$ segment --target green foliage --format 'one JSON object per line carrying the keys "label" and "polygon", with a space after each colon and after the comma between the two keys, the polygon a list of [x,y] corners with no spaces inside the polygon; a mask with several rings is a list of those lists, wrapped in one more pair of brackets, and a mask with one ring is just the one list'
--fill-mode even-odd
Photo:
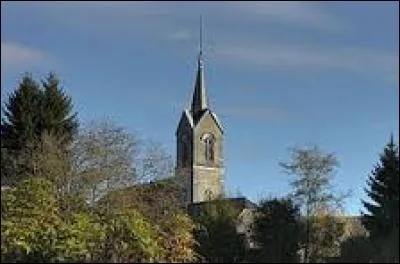
{"label": "green foliage", "polygon": [[162,243],[164,250],[163,262],[174,263],[191,262],[195,262],[197,258],[194,248],[196,242],[193,235],[193,232],[195,228],[195,224],[188,215],[184,214],[172,214],[168,219],[164,220],[161,224],[161,237]]}
{"label": "green foliage", "polygon": [[196,240],[198,243],[196,250],[199,255],[204,260],[208,262],[216,262],[220,263],[225,262],[230,262],[237,263],[243,261],[245,257],[245,242],[243,236],[237,233],[236,226],[238,216],[240,212],[239,208],[231,201],[227,200],[216,200],[205,203],[201,209],[199,215],[194,217],[198,225],[195,235]]}
{"label": "green foliage", "polygon": [[397,240],[400,233],[396,231],[384,237],[380,237],[373,240],[366,236],[358,236],[352,237],[344,241],[341,245],[341,256],[335,260],[338,262],[347,263],[351,262],[356,263],[399,263],[399,249],[396,244],[396,238]]}
{"label": "green foliage", "polygon": [[1,140],[2,154],[8,156],[1,162],[1,172],[2,182],[9,184],[14,184],[20,180],[33,174],[34,170],[34,165],[32,162],[32,157],[41,140],[42,134],[46,131],[54,135],[65,144],[70,141],[78,126],[76,114],[69,114],[72,110],[71,99],[58,87],[59,83],[54,74],[49,74],[47,81],[43,82],[43,88],[39,86],[31,76],[26,74],[22,79],[17,89],[9,96],[8,100],[2,108],[1,133]]}
{"label": "green foliage", "polygon": [[57,253],[56,261],[69,262],[82,262],[101,261],[100,257],[102,253],[101,249],[105,239],[106,234],[99,217],[93,214],[87,213],[73,213],[66,222],[63,229],[58,231],[58,238],[63,241],[56,249]]}
{"label": "green foliage", "polygon": [[16,179],[16,173],[15,173],[17,169],[16,163],[17,161],[5,147],[3,147],[3,135],[1,141],[2,144],[0,157],[1,159],[1,166],[0,170],[1,178],[1,186],[9,186],[12,181],[13,178]]}
{"label": "green foliage", "polygon": [[33,262],[50,261],[56,258],[57,234],[58,230],[62,229],[63,225],[62,221],[58,213],[55,195],[55,189],[49,181],[38,178],[21,181],[15,188],[2,191],[2,195],[1,235],[2,261],[24,261]]}
{"label": "green foliage", "polygon": [[389,234],[376,239],[371,241],[373,245],[377,248],[377,254],[371,259],[375,262],[392,263],[399,263],[399,231],[398,226],[396,226],[393,231]]}
{"label": "green foliage", "polygon": [[2,141],[3,147],[14,151],[18,151],[27,146],[32,145],[35,141],[37,134],[37,128],[39,123],[40,113],[39,114],[40,107],[41,91],[38,85],[29,74],[25,74],[17,90],[16,90],[9,96],[8,100],[5,104],[4,111],[4,116],[2,116]]}
{"label": "green foliage", "polygon": [[68,152],[65,151],[62,146],[61,140],[55,136],[46,132],[41,135],[36,151],[32,154],[32,163],[34,166],[33,176],[38,176],[46,179],[52,182],[56,186],[58,191],[61,196],[66,195],[69,187],[71,183],[72,171],[72,166],[70,157]]}
{"label": "green foliage", "polygon": [[77,131],[78,125],[76,113],[72,114],[73,109],[72,100],[60,87],[58,79],[54,73],[49,73],[46,80],[42,81],[43,91],[42,91],[40,112],[39,129],[41,131],[46,131],[62,141],[64,143],[70,142]]}
{"label": "green foliage", "polygon": [[315,246],[312,241],[313,237],[317,237],[318,228],[313,228],[313,224],[309,221],[314,219],[320,210],[334,211],[342,208],[343,200],[348,194],[343,194],[337,195],[333,192],[331,183],[334,171],[338,164],[337,158],[332,153],[325,153],[316,146],[311,148],[299,149],[296,148],[292,150],[290,163],[279,163],[285,172],[296,177],[291,183],[293,190],[292,196],[294,200],[300,207],[305,216],[305,262],[309,261],[311,252]]}
{"label": "green foliage", "polygon": [[157,241],[162,248],[161,260],[167,262],[192,262],[196,260],[196,256],[194,250],[195,241],[193,235],[194,224],[187,214],[185,214],[180,206],[180,197],[179,193],[180,189],[173,178],[169,178],[146,184],[136,185],[131,187],[116,191],[111,192],[96,203],[96,207],[106,214],[107,205],[111,208],[122,211],[136,211],[142,215],[152,224],[152,228],[158,232],[158,237]]}
{"label": "green foliage", "polygon": [[102,257],[102,261],[111,262],[131,262],[135,263],[140,262],[156,262],[160,260],[163,254],[163,248],[159,243],[157,230],[152,227],[151,225],[141,214],[134,210],[127,210],[123,211],[118,211],[105,215],[102,219],[104,225],[106,237],[104,245],[104,254]]}
{"label": "green foliage", "polygon": [[340,257],[336,259],[339,262],[346,263],[350,262],[355,263],[369,263],[372,259],[374,255],[378,253],[376,248],[371,244],[369,239],[365,236],[355,236],[349,238],[341,243],[341,248]]}
{"label": "green foliage", "polygon": [[[164,255],[164,249],[159,238],[158,228],[154,228],[142,215],[135,211],[131,210],[110,212],[104,215],[99,215],[94,212],[74,210],[70,210],[61,215],[56,197],[56,189],[52,183],[42,178],[33,178],[19,182],[15,188],[2,191],[1,235],[2,261],[33,262],[88,262],[93,261],[104,262],[154,262],[160,260]],[[169,227],[174,228],[176,237],[181,240],[182,230],[176,226],[185,223],[180,217],[178,223]]]}
{"label": "green foliage", "polygon": [[298,261],[297,251],[299,250],[301,235],[301,225],[299,208],[294,205],[290,199],[276,199],[263,200],[258,207],[254,225],[254,234],[256,242],[260,246],[258,260],[262,262],[279,262],[292,263]]}
{"label": "green foliage", "polygon": [[370,242],[380,250],[376,255],[375,261],[391,262],[395,261],[399,261],[399,198],[399,179],[400,175],[399,164],[400,163],[398,146],[393,141],[392,135],[389,142],[385,147],[383,152],[380,156],[380,161],[375,167],[367,181],[368,186],[367,193],[372,202],[362,201],[367,212],[362,214],[362,221],[365,227],[370,232]]}
{"label": "green foliage", "polygon": [[297,177],[290,182],[293,188],[293,197],[297,204],[301,205],[301,208],[306,215],[312,215],[322,208],[330,208],[340,204],[341,200],[340,197],[336,197],[332,191],[332,187],[331,182],[335,169],[338,165],[338,160],[332,153],[325,153],[316,146],[312,146],[314,147],[301,149],[294,148],[291,152],[291,160],[287,163],[280,163],[280,166],[284,169],[287,174],[293,175]]}
{"label": "green foliage", "polygon": [[9,184],[15,182],[23,177],[27,171],[32,173],[32,165],[29,161],[32,153],[34,149],[37,138],[37,129],[39,122],[39,109],[41,92],[39,86],[30,75],[25,74],[18,88],[9,96],[8,100],[2,108],[1,131],[1,139],[2,155],[8,155],[2,162],[1,167],[1,176],[2,182]]}
{"label": "green foliage", "polygon": [[385,147],[383,152],[380,156],[380,163],[376,165],[372,173],[369,177],[367,182],[368,186],[367,195],[371,198],[372,202],[363,201],[363,205],[368,212],[363,214],[363,223],[371,235],[372,239],[389,235],[395,228],[399,226],[399,174],[399,153],[398,148],[393,141],[393,136],[390,141]]}
{"label": "green foliage", "polygon": [[329,258],[336,257],[340,255],[340,238],[344,235],[345,227],[345,222],[340,218],[331,214],[326,211],[319,210],[316,215],[312,216],[309,222],[310,237],[309,238],[309,262],[325,262]]}
{"label": "green foliage", "polygon": [[161,224],[163,221],[168,219],[176,214],[184,213],[182,202],[182,189],[176,178],[171,177],[149,183],[138,184],[125,188],[109,192],[106,196],[102,197],[96,204],[97,207],[104,209],[108,207],[115,208],[134,209],[141,213],[150,221],[155,224]]}

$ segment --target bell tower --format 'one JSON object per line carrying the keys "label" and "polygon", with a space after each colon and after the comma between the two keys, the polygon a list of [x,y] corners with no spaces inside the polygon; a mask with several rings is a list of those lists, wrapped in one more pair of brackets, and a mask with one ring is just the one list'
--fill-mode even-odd
{"label": "bell tower", "polygon": [[204,65],[202,45],[202,24],[200,21],[200,50],[197,62],[197,69],[193,95],[190,109],[184,109],[181,116],[176,133],[177,146],[176,167],[176,172],[182,183],[184,191],[184,199],[185,205],[196,203],[213,199],[223,194],[223,176],[224,172],[223,157],[223,129],[215,113],[210,109],[207,98],[204,74]]}

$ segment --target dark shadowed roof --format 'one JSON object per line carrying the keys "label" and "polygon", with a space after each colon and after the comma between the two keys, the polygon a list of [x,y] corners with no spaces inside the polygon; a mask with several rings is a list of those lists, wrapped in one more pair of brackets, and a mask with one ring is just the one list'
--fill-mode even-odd
{"label": "dark shadowed roof", "polygon": [[211,204],[223,201],[224,202],[228,202],[237,206],[238,206],[241,212],[243,209],[250,208],[256,208],[257,205],[245,197],[236,197],[232,198],[225,198],[214,200],[200,202],[196,203],[192,203],[188,205],[188,213],[191,215],[197,215],[204,206],[208,204]]}

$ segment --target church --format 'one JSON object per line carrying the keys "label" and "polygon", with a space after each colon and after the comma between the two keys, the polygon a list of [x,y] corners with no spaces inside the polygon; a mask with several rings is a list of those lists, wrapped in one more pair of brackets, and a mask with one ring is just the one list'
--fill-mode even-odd
{"label": "church", "polygon": [[223,194],[224,171],[223,154],[223,128],[216,114],[209,107],[206,91],[204,75],[204,64],[201,50],[197,62],[197,72],[192,100],[190,109],[185,109],[182,113],[176,132],[177,149],[176,164],[176,173],[182,180],[184,187],[184,204],[188,205],[192,203],[197,203],[213,199]]}
{"label": "church", "polygon": [[[251,250],[259,247],[255,242],[252,235],[252,228],[257,205],[244,197],[230,198],[225,196],[224,191],[224,157],[223,148],[224,130],[218,118],[216,113],[212,111],[207,98],[207,93],[204,74],[204,62],[201,47],[197,62],[197,69],[192,100],[190,105],[190,109],[183,109],[176,131],[176,173],[183,190],[183,199],[182,204],[187,210],[190,215],[195,215],[199,213],[207,203],[211,203],[218,198],[222,198],[231,202],[238,206],[239,210],[236,227],[237,232],[245,237],[246,244],[247,248]],[[349,221],[346,228],[346,234],[343,239],[352,236],[351,231],[360,229],[360,234],[366,233],[359,221],[358,217],[347,217]]]}
{"label": "church", "polygon": [[197,69],[192,100],[190,105],[190,109],[183,109],[176,131],[176,174],[182,186],[183,196],[183,205],[191,215],[196,214],[201,210],[203,205],[221,197],[239,206],[241,212],[238,216],[237,232],[247,237],[248,245],[251,248],[255,246],[251,239],[251,225],[253,221],[253,215],[256,205],[244,197],[232,198],[226,198],[224,190],[224,163],[223,142],[224,130],[220,121],[217,115],[211,108],[208,101],[204,72],[204,62],[201,45],[201,32],[200,34],[200,50],[197,62]]}

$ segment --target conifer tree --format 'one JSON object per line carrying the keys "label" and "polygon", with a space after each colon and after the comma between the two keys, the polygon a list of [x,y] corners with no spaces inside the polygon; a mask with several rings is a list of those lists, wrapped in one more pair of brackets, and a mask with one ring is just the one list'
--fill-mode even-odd
{"label": "conifer tree", "polygon": [[40,132],[46,131],[64,142],[69,142],[77,131],[78,125],[76,113],[72,113],[72,100],[59,86],[59,81],[54,73],[50,72],[45,81],[42,81],[43,91],[41,101],[41,115],[39,128]]}
{"label": "conifer tree", "polygon": [[33,79],[31,75],[25,73],[18,88],[10,96],[3,109],[4,113],[2,117],[1,132],[2,140],[2,147],[14,151],[18,151],[27,146],[33,144],[36,139],[38,125],[40,116],[39,114],[41,91],[38,84]]}
{"label": "conifer tree", "polygon": [[399,219],[399,151],[393,139],[393,135],[391,135],[389,143],[385,147],[383,152],[380,156],[380,162],[376,165],[368,179],[367,184],[369,188],[365,190],[372,202],[365,201],[363,200],[362,202],[367,212],[363,214],[363,224],[370,233],[372,239],[386,236],[397,230],[398,233]]}
{"label": "conifer tree", "polygon": [[1,162],[1,181],[2,185],[8,185],[18,180],[24,174],[31,171],[32,168],[29,156],[32,154],[35,144],[39,119],[39,109],[41,92],[38,84],[33,79],[31,75],[25,73],[17,89],[9,96],[8,101],[2,109],[1,132],[1,153],[2,157]]}
{"label": "conifer tree", "polygon": [[71,113],[72,109],[71,98],[64,93],[59,87],[59,82],[54,73],[50,73],[46,80],[42,82],[43,88],[28,74],[24,75],[18,87],[10,96],[2,109],[1,132],[1,145],[2,151],[1,168],[1,173],[2,185],[11,184],[29,174],[33,174],[34,166],[32,162],[33,151],[39,146],[44,132],[54,135],[57,139],[62,140],[65,146],[72,138],[77,129],[78,125],[76,115]]}

